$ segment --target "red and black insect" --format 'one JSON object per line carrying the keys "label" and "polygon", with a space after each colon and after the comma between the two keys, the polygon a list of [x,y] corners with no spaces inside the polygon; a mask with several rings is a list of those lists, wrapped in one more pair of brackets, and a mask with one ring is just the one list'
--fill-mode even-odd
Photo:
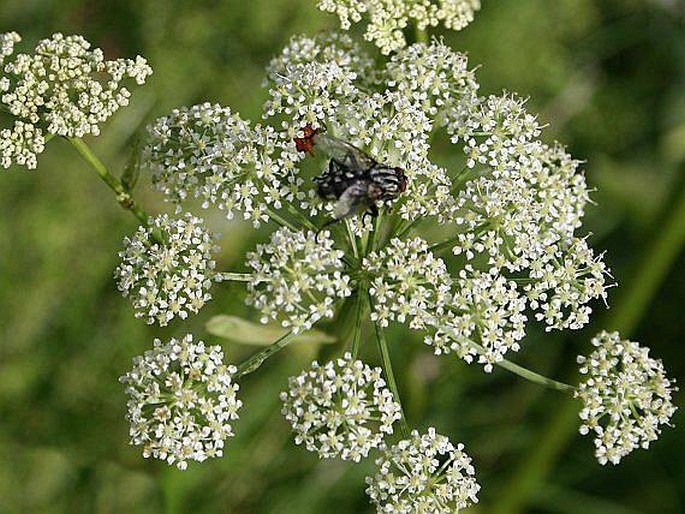
{"label": "red and black insect", "polygon": [[397,167],[391,167],[378,162],[362,150],[341,139],[316,130],[309,126],[304,128],[304,137],[294,139],[298,151],[313,154],[313,149],[317,148],[330,157],[328,169],[314,179],[319,197],[326,200],[335,200],[333,222],[341,220],[358,213],[367,212],[374,216],[378,214],[376,203],[381,200],[391,200],[396,198],[407,189],[407,179],[404,169]]}

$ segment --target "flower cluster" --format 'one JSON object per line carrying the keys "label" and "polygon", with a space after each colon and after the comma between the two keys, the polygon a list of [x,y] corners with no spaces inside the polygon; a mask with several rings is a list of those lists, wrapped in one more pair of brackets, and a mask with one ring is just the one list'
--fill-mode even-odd
{"label": "flower cluster", "polygon": [[262,312],[262,323],[278,319],[284,327],[289,327],[296,332],[308,330],[319,320],[326,317],[331,318],[334,314],[334,302],[339,298],[345,298],[351,294],[349,276],[343,273],[343,252],[333,248],[334,242],[327,231],[317,234],[310,232],[294,232],[286,228],[282,228],[273,233],[269,243],[258,245],[256,251],[247,254],[247,264],[253,271],[251,279],[247,284],[248,294],[246,302]]}
{"label": "flower cluster", "polygon": [[280,209],[283,192],[282,181],[287,182],[289,172],[299,158],[293,151],[291,143],[270,127],[252,126],[228,108],[205,103],[188,108],[175,109],[169,116],[161,118],[148,128],[148,136],[142,159],[143,166],[151,172],[152,182],[156,190],[164,193],[166,199],[179,205],[189,199],[200,199],[203,208],[214,206],[224,211],[227,219],[232,219],[236,210],[256,226],[269,219],[266,213],[269,204]]}
{"label": "flower cluster", "polygon": [[144,317],[149,324],[156,322],[163,327],[176,316],[185,319],[190,312],[195,313],[212,297],[209,292],[212,282],[216,279],[215,264],[211,254],[217,251],[213,236],[204,228],[202,220],[189,214],[177,219],[164,214],[149,220],[148,226],[140,226],[135,235],[124,240],[124,250],[119,254],[121,261],[115,272],[119,289],[125,297],[130,297],[137,317]]}
{"label": "flower cluster", "polygon": [[676,409],[671,400],[675,388],[672,381],[667,377],[661,361],[650,358],[648,348],[641,347],[638,343],[621,339],[618,333],[601,332],[592,340],[595,350],[587,357],[579,356],[580,372],[587,377],[579,386],[576,396],[584,403],[580,415],[582,422],[580,433],[584,435],[593,433],[595,437],[596,457],[601,464],[618,464],[621,459],[636,448],[648,448],[650,443],[658,438],[661,431],[660,425],[668,424]]}
{"label": "flower cluster", "polygon": [[[541,127],[522,101],[513,95],[478,97],[478,84],[465,56],[438,42],[411,45],[395,54],[383,69],[374,68],[371,59],[345,36],[326,35],[315,38],[297,37],[269,64],[266,84],[270,93],[263,112],[274,128],[249,126],[227,108],[207,105],[178,110],[149,129],[152,137],[148,154],[154,182],[175,202],[193,196],[230,213],[234,205],[258,222],[271,214],[264,207],[305,210],[311,220],[333,206],[318,199],[308,170],[292,141],[309,125],[348,141],[382,164],[404,168],[408,181],[407,190],[390,206],[400,222],[389,237],[361,259],[376,304],[371,316],[380,324],[408,320],[412,328],[428,329],[427,341],[439,354],[451,351],[471,362],[475,354],[488,371],[510,350],[518,350],[528,317],[544,323],[548,329],[579,328],[588,323],[592,300],[606,298],[608,270],[578,231],[589,193],[578,163],[560,146],[540,142]],[[257,272],[249,286],[248,301],[263,313],[263,320],[278,319],[297,330],[309,328],[317,319],[333,316],[333,299],[346,296],[357,284],[343,273],[342,255],[329,235],[312,254],[302,244],[313,237],[300,233],[296,250],[279,240],[292,233],[283,229],[276,234],[281,246],[270,244],[251,256],[250,266]],[[430,140],[443,127],[462,156],[462,163],[449,170],[432,162]],[[442,260],[427,248],[452,249],[465,263],[458,276],[451,277]],[[436,221],[449,239],[431,246],[415,227]],[[321,276],[307,261],[323,251],[330,257],[332,269]],[[353,237],[364,239],[374,227],[360,216],[351,219]]]}
{"label": "flower cluster", "polygon": [[354,360],[351,354],[347,353],[341,358],[321,366],[317,362],[313,362],[310,370],[289,379],[289,390],[280,394],[284,404],[283,413],[292,426],[296,444],[304,443],[307,450],[318,453],[321,458],[339,457],[344,460],[359,462],[361,458],[366,457],[371,449],[379,447],[385,435],[393,433],[393,423],[400,418],[400,407],[393,397],[381,375],[381,369],[370,367],[359,360]]}
{"label": "flower cluster", "polygon": [[415,24],[418,30],[425,30],[428,26],[435,27],[442,22],[447,29],[460,30],[473,21],[475,12],[480,9],[480,0],[320,0],[316,0],[320,10],[336,14],[340,19],[341,27],[347,31],[352,24],[360,21],[366,12],[370,16],[365,35],[366,40],[373,41],[380,49],[386,55],[407,45],[402,31],[411,23]]}
{"label": "flower cluster", "polygon": [[376,506],[379,513],[409,514],[416,513],[451,514],[477,503],[477,494],[480,488],[475,478],[475,470],[471,462],[471,458],[465,453],[463,444],[453,445],[447,437],[436,433],[435,428],[430,428],[423,436],[416,430],[412,431],[411,437],[385,450],[376,462],[379,468],[375,476],[367,478],[367,493]]}
{"label": "flower cluster", "polygon": [[120,378],[129,396],[127,419],[131,422],[130,433],[132,444],[142,445],[144,458],[154,457],[175,465],[180,469],[186,469],[188,460],[203,461],[209,458],[222,456],[225,439],[233,436],[231,421],[238,418],[238,411],[242,403],[237,397],[238,385],[232,382],[231,376],[237,369],[233,366],[226,366],[223,362],[223,352],[219,346],[206,347],[202,341],[195,342],[190,334],[179,340],[171,339],[167,345],[156,339],[152,350],[146,351],[144,355],[134,358],[132,370]]}
{"label": "flower cluster", "polygon": [[451,299],[449,315],[437,318],[433,324],[436,329],[435,333],[426,337],[425,342],[433,347],[436,354],[454,352],[469,363],[477,354],[479,363],[483,364],[486,372],[491,372],[494,364],[501,361],[508,350],[516,351],[520,349],[519,343],[525,336],[525,315],[526,301],[518,293],[516,283],[501,275],[478,271],[467,265],[459,274],[459,279],[456,283],[456,291]]}
{"label": "flower cluster", "polygon": [[428,245],[422,238],[416,238],[404,241],[396,238],[391,241],[388,246],[378,252],[373,252],[366,257],[362,265],[363,269],[374,276],[370,281],[369,293],[373,299],[371,319],[386,328],[390,321],[407,322],[412,329],[424,329],[426,325],[435,323],[435,319],[444,317],[450,302],[452,281],[442,260],[434,256],[428,249]]}
{"label": "flower cluster", "polygon": [[5,63],[6,58],[12,54],[14,44],[21,40],[16,33],[0,34],[0,102],[15,119],[13,128],[1,130],[0,163],[5,169],[14,163],[33,169],[37,164],[37,155],[43,151],[45,143],[45,134],[80,138],[87,134],[98,135],[102,124],[121,107],[129,103],[130,93],[123,81],[130,80],[141,86],[153,71],[139,55],[135,60],[127,59],[105,60],[102,50],[93,48],[83,37],[77,35],[65,36],[59,33],[40,41],[31,54],[18,54]]}

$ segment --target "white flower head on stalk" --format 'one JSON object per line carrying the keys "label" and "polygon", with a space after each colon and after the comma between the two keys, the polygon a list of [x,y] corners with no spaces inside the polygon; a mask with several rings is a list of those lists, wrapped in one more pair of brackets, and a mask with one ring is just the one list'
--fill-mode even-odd
{"label": "white flower head on stalk", "polygon": [[380,49],[386,55],[407,45],[402,31],[411,23],[415,24],[419,30],[425,30],[428,26],[434,27],[441,23],[448,29],[461,30],[473,21],[475,12],[480,9],[480,0],[316,0],[320,10],[336,14],[340,19],[341,27],[347,31],[353,23],[359,23],[366,13],[369,19],[365,35],[366,40],[373,41]]}
{"label": "white flower head on stalk", "polygon": [[411,514],[415,513],[438,514],[453,514],[478,502],[477,495],[480,489],[470,457],[465,453],[463,444],[453,445],[447,437],[436,433],[435,428],[430,428],[423,436],[416,430],[412,431],[410,438],[401,441],[390,448],[386,448],[376,462],[378,469],[377,474],[366,479],[368,487],[366,492],[377,508],[377,513],[386,513]]}
{"label": "white flower head on stalk", "polygon": [[638,343],[621,339],[618,333],[601,332],[592,340],[595,350],[587,357],[579,356],[580,372],[587,377],[579,386],[576,396],[584,403],[580,415],[582,422],[580,433],[584,435],[593,434],[596,448],[595,455],[602,466],[608,462],[616,464],[633,450],[641,447],[646,449],[661,434],[661,425],[669,425],[676,408],[672,402],[672,394],[676,389],[673,381],[668,378],[661,362],[650,357],[648,348],[641,347]]}
{"label": "white flower head on stalk", "polygon": [[351,295],[350,278],[343,271],[343,252],[333,248],[334,242],[330,237],[330,233],[325,231],[317,235],[313,232],[294,232],[287,228],[281,228],[272,234],[269,243],[258,245],[255,252],[247,253],[247,264],[253,271],[251,279],[247,284],[248,294],[246,302],[261,311],[263,324],[271,320],[280,320],[282,325],[296,332],[308,330],[320,319],[333,317],[335,300]]}
{"label": "white flower head on stalk", "polygon": [[266,213],[269,204],[280,209],[283,192],[282,181],[286,182],[292,168],[299,157],[292,151],[292,143],[270,127],[253,126],[226,107],[204,103],[193,107],[176,109],[168,116],[159,119],[147,129],[148,137],[143,153],[143,165],[151,171],[153,186],[165,195],[166,199],[180,206],[188,199],[200,199],[203,208],[214,206],[225,212],[226,219],[232,219],[236,210],[256,226],[269,219]]}
{"label": "white flower head on stalk", "polygon": [[466,361],[471,362],[474,356],[478,356],[477,361],[484,365],[485,372],[491,372],[494,364],[501,361],[507,351],[518,351],[520,347],[519,343],[525,336],[525,317],[526,299],[518,292],[516,283],[500,275],[478,271],[468,265],[460,272],[453,297],[449,299],[450,310],[448,315],[435,319],[433,326],[437,329],[435,333],[426,337],[425,342],[433,347],[436,354],[454,352]]}
{"label": "white flower head on stalk", "polygon": [[[15,127],[12,131],[22,130],[25,138],[28,133],[24,125],[34,125],[35,142],[25,145],[33,148],[34,154],[42,150],[42,134],[47,133],[60,136],[80,138],[88,134],[99,135],[101,125],[121,107],[128,105],[131,92],[125,86],[126,80],[141,86],[152,72],[144,58],[106,60],[101,49],[92,49],[90,43],[78,35],[65,36],[59,33],[40,41],[33,52],[29,54],[20,53],[3,63],[10,55],[14,43],[20,40],[15,33],[0,35],[0,52],[2,67],[2,77],[0,81],[0,102],[15,118]],[[30,159],[16,159],[17,163],[32,168],[36,165],[35,157]],[[3,149],[3,166],[7,167],[11,154]]]}
{"label": "white flower head on stalk", "polygon": [[371,319],[384,327],[388,326],[389,321],[408,322],[412,329],[423,329],[428,324],[436,323],[436,317],[441,319],[445,316],[451,293],[452,282],[444,262],[429,252],[427,242],[419,237],[405,241],[393,239],[387,247],[366,257],[362,265],[363,269],[372,275],[369,292],[373,300]]}
{"label": "white flower head on stalk", "polygon": [[344,357],[321,366],[316,362],[312,363],[311,369],[289,379],[289,391],[281,393],[283,413],[292,426],[297,445],[304,443],[307,450],[318,453],[321,458],[331,458],[336,457],[357,462],[366,457],[371,449],[379,447],[385,435],[393,433],[393,423],[401,417],[400,406],[394,399],[381,375],[381,369],[370,367],[359,360],[355,360],[348,352]]}
{"label": "white flower head on stalk", "polygon": [[119,254],[121,261],[115,272],[119,289],[125,297],[130,297],[137,317],[145,318],[148,324],[157,323],[164,327],[175,317],[186,318],[189,313],[197,313],[211,297],[209,290],[216,277],[215,262],[211,255],[217,251],[213,236],[205,228],[201,219],[188,214],[180,218],[172,218],[165,214],[149,220],[149,226],[140,226],[135,235],[124,240],[125,249]]}
{"label": "white flower head on stalk", "polygon": [[238,418],[238,410],[243,404],[236,396],[239,388],[230,376],[237,371],[236,366],[228,366],[223,363],[223,352],[219,346],[206,346],[202,341],[194,342],[192,335],[188,334],[180,340],[172,339],[166,344],[155,338],[153,349],[133,359],[133,369],[120,378],[129,396],[127,418],[130,423],[131,444],[142,445],[144,458],[154,457],[175,465],[182,470],[186,469],[188,460],[203,461],[209,458],[222,456],[225,440],[233,435],[231,422]]}

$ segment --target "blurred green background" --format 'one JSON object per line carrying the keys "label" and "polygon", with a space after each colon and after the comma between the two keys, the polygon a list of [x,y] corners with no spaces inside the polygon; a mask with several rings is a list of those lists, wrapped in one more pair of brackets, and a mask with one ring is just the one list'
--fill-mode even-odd
{"label": "blurred green background", "polygon": [[[135,218],[118,208],[111,194],[66,142],[52,141],[34,173],[12,168],[0,178],[0,513],[371,513],[362,482],[373,466],[323,461],[291,443],[277,397],[287,380],[313,358],[316,348],[285,352],[242,382],[243,411],[223,459],[191,466],[185,473],[141,458],[138,449],[128,445],[125,398],[117,377],[128,370],[131,358],[147,349],[153,338],[192,333],[222,345],[235,363],[255,349],[223,342],[207,334],[202,326],[213,314],[255,315],[242,305],[240,284],[214,288],[215,299],[195,319],[159,331],[134,318],[129,304],[118,295],[112,276],[122,238],[136,228]],[[485,93],[513,90],[530,97],[529,107],[550,125],[544,138],[561,140],[582,160],[598,206],[589,206],[586,225],[595,248],[603,250],[620,286],[610,292],[611,310],[597,304],[594,324],[579,332],[546,334],[534,328],[517,361],[560,379],[571,375],[576,354],[587,351],[590,337],[601,328],[617,328],[651,348],[681,385],[685,382],[683,349],[685,297],[685,257],[681,251],[685,229],[685,62],[684,5],[676,0],[484,0],[483,10],[464,32],[444,34],[451,47],[469,52]],[[417,336],[399,330],[388,333],[410,423],[422,429],[432,425],[455,441],[463,441],[476,463],[482,489],[479,506],[470,512],[620,514],[685,512],[685,415],[682,410],[651,450],[635,452],[617,467],[602,468],[594,461],[592,440],[578,436],[564,411],[566,399],[497,370],[491,376],[450,358],[434,357]],[[117,0],[0,0],[0,32],[18,30],[28,45],[57,31],[82,34],[111,57],[145,55],[155,72],[149,84],[135,92],[132,105],[117,114],[91,146],[114,169],[122,169],[134,140],[146,123],[178,106],[209,100],[231,106],[246,118],[257,119],[266,93],[259,88],[265,64],[296,32],[312,33],[337,26],[333,17],[317,12],[313,0]],[[268,233],[215,217],[212,226],[223,233],[222,269],[241,267],[241,256]],[[135,192],[149,211],[168,210],[144,183]]]}

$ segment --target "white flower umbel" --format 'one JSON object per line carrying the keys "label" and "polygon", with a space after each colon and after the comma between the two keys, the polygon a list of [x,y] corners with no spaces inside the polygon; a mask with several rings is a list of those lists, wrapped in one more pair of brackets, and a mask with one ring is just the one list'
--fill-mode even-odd
{"label": "white flower umbel", "polygon": [[119,289],[125,297],[130,297],[137,317],[145,318],[148,324],[157,323],[163,327],[176,316],[185,319],[189,313],[196,313],[211,297],[209,290],[216,276],[215,265],[212,254],[217,251],[213,236],[205,228],[201,219],[188,214],[181,218],[172,218],[165,214],[149,220],[149,226],[141,226],[133,237],[124,239],[125,249],[119,254],[121,261],[115,272]]}
{"label": "white flower umbel", "polygon": [[373,300],[373,309],[371,313],[371,319],[378,322],[382,327],[387,327],[390,321],[408,322],[412,329],[422,329],[428,324],[435,323],[435,318],[442,318],[445,314],[447,305],[450,299],[452,283],[444,262],[429,252],[427,242],[418,237],[407,241],[393,239],[387,247],[380,251],[369,254],[364,260],[362,268],[373,276],[370,282],[369,292]]}
{"label": "white flower umbel", "polygon": [[453,445],[447,437],[436,433],[435,428],[429,428],[426,434],[420,435],[418,431],[413,430],[410,437],[389,448],[385,449],[381,457],[376,460],[378,471],[376,475],[366,479],[368,486],[366,491],[379,513],[413,514],[417,513],[434,514],[453,514],[476,503],[480,487],[475,478],[475,470],[471,462],[471,458],[465,453],[463,444]]}
{"label": "white flower umbel", "polygon": [[45,145],[45,139],[40,128],[38,128],[31,124],[20,121],[15,121],[14,126],[10,129],[4,129],[0,130],[0,166],[6,169],[15,164],[24,166],[28,169],[35,169],[37,166],[37,156],[44,151]]}
{"label": "white flower umbel", "polygon": [[186,469],[188,460],[203,461],[209,458],[222,456],[225,440],[233,435],[231,422],[238,418],[238,411],[243,403],[236,397],[239,387],[231,380],[231,375],[236,372],[236,367],[223,364],[223,352],[219,346],[207,346],[201,341],[195,342],[190,334],[179,340],[172,339],[166,344],[155,338],[153,349],[133,359],[133,369],[120,378],[129,397],[127,418],[130,423],[131,444],[143,446],[143,456],[158,458],[182,470]]}
{"label": "white flower umbel", "polygon": [[507,351],[518,351],[520,347],[519,343],[525,336],[525,317],[526,299],[520,295],[514,282],[498,274],[479,272],[468,265],[460,272],[453,296],[450,300],[448,314],[434,320],[434,326],[437,330],[434,334],[426,337],[425,342],[433,347],[436,354],[454,352],[460,357],[470,363],[477,354],[479,363],[483,364],[486,372],[491,372],[494,364],[501,361]]}
{"label": "white flower umbel", "polygon": [[269,203],[280,209],[283,194],[281,181],[285,181],[298,157],[292,146],[292,141],[283,139],[283,134],[261,125],[252,126],[226,107],[204,103],[193,107],[176,109],[168,116],[159,119],[147,129],[148,137],[143,153],[143,166],[151,171],[153,187],[165,194],[166,199],[179,205],[189,199],[200,199],[203,209],[212,206],[224,211],[227,218],[232,219],[236,210],[256,226],[269,219],[266,212]]}
{"label": "white flower umbel", "polygon": [[587,357],[579,356],[580,372],[587,377],[579,386],[576,395],[584,404],[580,414],[581,421],[580,434],[593,434],[596,448],[595,455],[602,466],[607,463],[618,464],[623,457],[639,447],[646,449],[661,434],[661,425],[668,425],[676,409],[672,402],[672,394],[676,389],[673,381],[668,378],[661,362],[650,357],[648,348],[641,347],[638,343],[621,339],[618,333],[601,332],[591,342],[597,348]]}
{"label": "white flower umbel", "polygon": [[281,393],[283,413],[292,426],[296,444],[304,444],[307,450],[318,453],[321,458],[338,458],[358,462],[381,444],[385,435],[393,433],[393,423],[401,417],[400,407],[393,397],[381,375],[381,369],[370,367],[359,360],[355,360],[348,352],[344,357],[321,366],[314,361],[310,370],[289,379],[289,391]]}
{"label": "white flower umbel", "polygon": [[[263,321],[278,320],[297,331],[309,328],[320,318],[334,316],[334,301],[358,286],[368,286],[374,305],[371,316],[383,326],[397,320],[428,332],[427,342],[439,353],[453,352],[470,362],[477,359],[488,371],[523,341],[527,319],[536,319],[550,329],[580,328],[588,322],[594,300],[606,298],[608,270],[579,232],[589,193],[579,164],[560,145],[541,142],[541,126],[522,100],[511,94],[479,97],[478,84],[465,55],[454,51],[439,41],[415,44],[396,52],[385,66],[378,66],[346,36],[322,35],[312,38],[298,36],[268,65],[266,85],[270,93],[262,114],[272,128],[261,131],[273,135],[275,152],[258,150],[271,159],[275,179],[244,190],[255,212],[270,216],[283,226],[293,219],[309,227],[329,221],[334,202],[319,200],[312,178],[328,165],[330,156],[313,146],[313,155],[297,154],[294,138],[302,138],[307,125],[350,143],[382,165],[402,169],[407,179],[406,190],[388,203],[378,201],[377,234],[370,216],[357,215],[347,220],[350,254],[344,259],[338,225],[315,243],[313,234],[281,229],[272,241],[250,256],[252,274],[247,301],[261,311]],[[173,122],[158,123],[158,173],[173,199],[197,195],[208,205],[223,206],[221,181],[226,175],[214,149],[237,138],[237,148],[268,148],[250,142],[261,137],[226,109],[208,106],[172,114]],[[454,146],[449,167],[433,162],[432,144],[439,141]],[[254,177],[251,164],[238,158],[229,176]],[[438,252],[453,250],[456,270],[446,270]],[[265,212],[261,197],[268,182],[273,186],[273,202]],[[189,128],[181,146],[172,142],[179,124]],[[326,269],[311,268],[310,259],[325,262]],[[206,164],[210,168],[200,174],[196,170]],[[282,216],[270,208],[289,212]]]}
{"label": "white flower umbel", "polygon": [[[79,35],[64,36],[58,33],[47,39],[41,40],[31,54],[18,54],[3,65],[3,77],[0,86],[0,100],[13,116],[25,123],[42,126],[48,134],[80,138],[87,134],[98,135],[102,124],[121,107],[129,103],[130,93],[123,83],[128,80],[142,86],[152,71],[143,58],[106,60],[101,49],[91,49],[91,44]],[[11,47],[6,34],[0,41],[4,58]],[[17,35],[9,40],[18,41]]]}
{"label": "white flower umbel", "polygon": [[287,228],[282,228],[273,233],[269,243],[258,245],[256,251],[247,254],[247,264],[253,271],[251,279],[247,284],[248,292],[247,303],[262,312],[261,322],[266,323],[272,320],[280,320],[282,326],[290,328],[295,332],[308,330],[320,319],[333,317],[335,300],[351,295],[350,279],[343,271],[343,252],[333,248],[334,243],[327,231],[316,234],[312,232],[294,232]]}
{"label": "white flower umbel", "polygon": [[434,27],[441,23],[448,29],[461,30],[473,21],[475,12],[480,9],[480,0],[316,0],[320,10],[336,14],[340,19],[341,27],[347,31],[353,23],[359,23],[366,13],[370,17],[365,36],[366,40],[372,41],[380,48],[382,53],[388,54],[407,45],[402,31],[412,23],[421,31],[430,26]]}

